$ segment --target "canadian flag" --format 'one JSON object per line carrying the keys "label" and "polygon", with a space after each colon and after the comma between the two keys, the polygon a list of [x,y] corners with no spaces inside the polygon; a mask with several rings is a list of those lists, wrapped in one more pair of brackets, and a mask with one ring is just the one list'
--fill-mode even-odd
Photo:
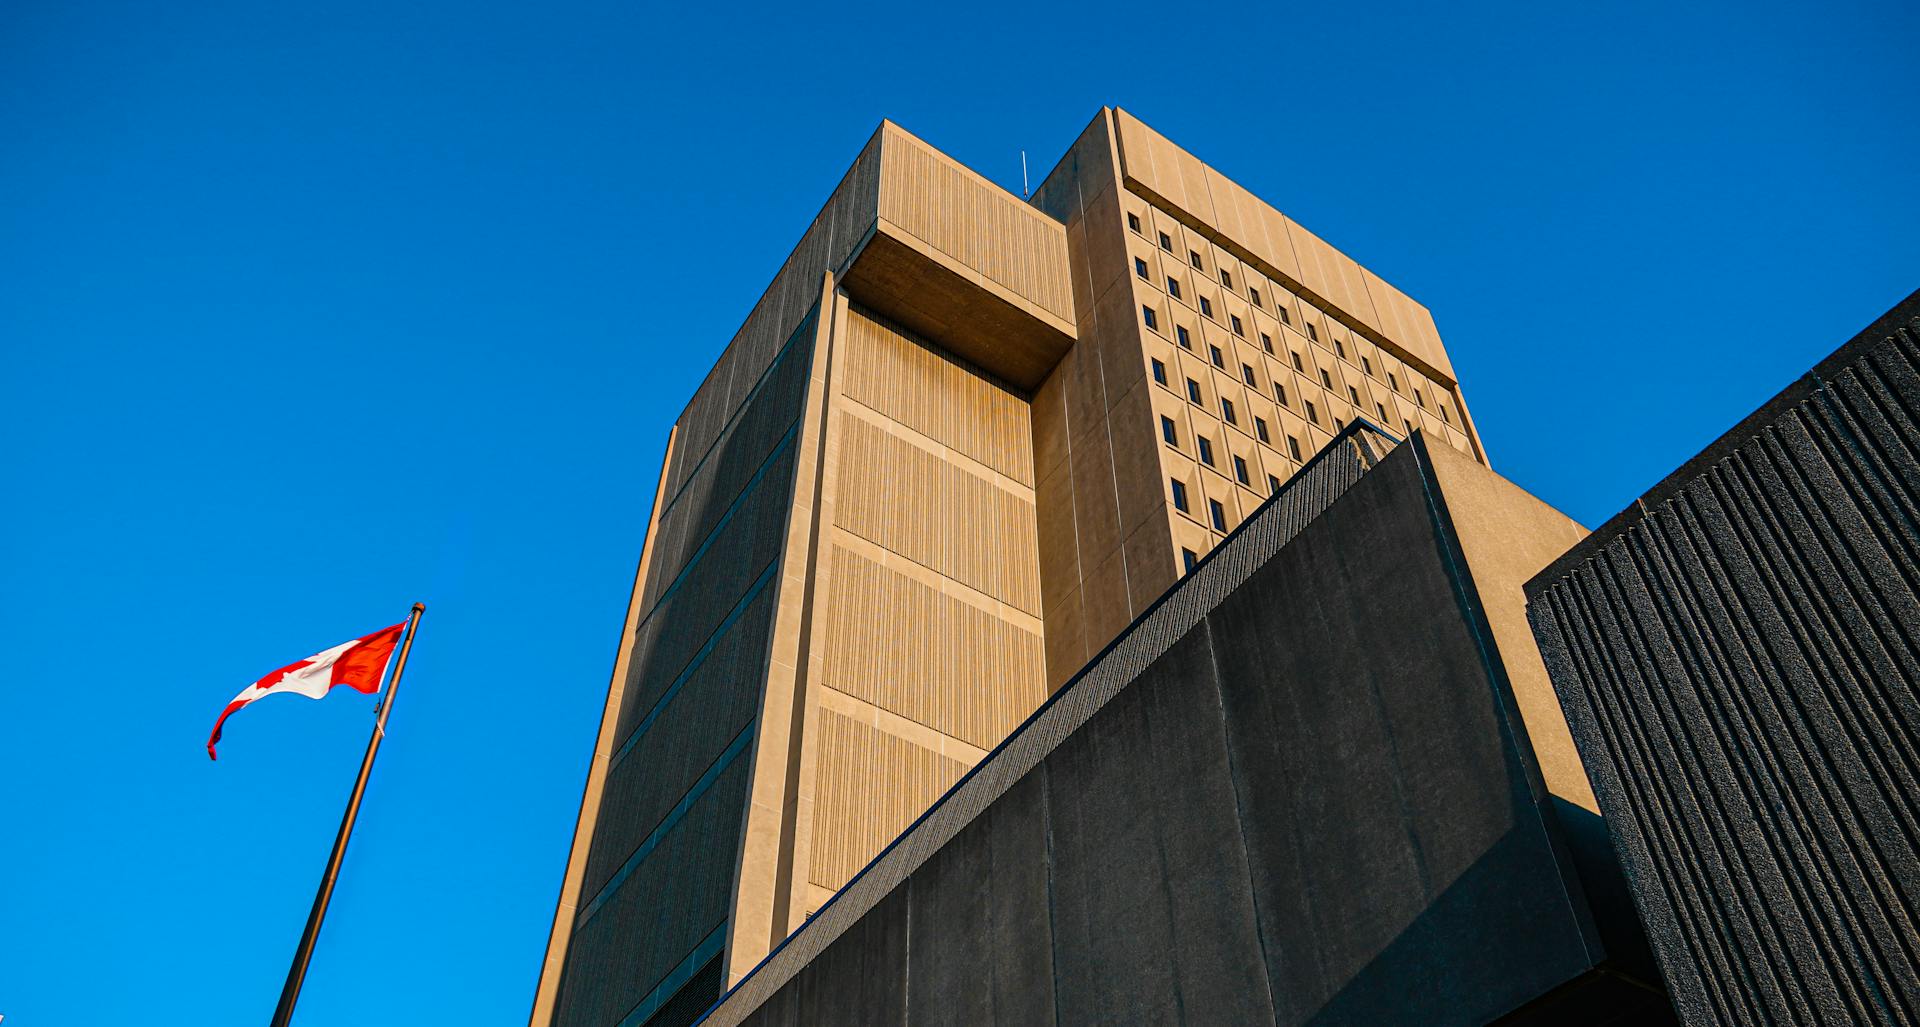
{"label": "canadian flag", "polygon": [[402,622],[328,649],[279,669],[246,687],[225,707],[215,724],[207,745],[210,759],[216,759],[215,746],[220,740],[224,721],[236,711],[264,696],[281,693],[296,693],[315,699],[324,698],[333,687],[343,685],[369,695],[378,690],[388,662],[406,626]]}

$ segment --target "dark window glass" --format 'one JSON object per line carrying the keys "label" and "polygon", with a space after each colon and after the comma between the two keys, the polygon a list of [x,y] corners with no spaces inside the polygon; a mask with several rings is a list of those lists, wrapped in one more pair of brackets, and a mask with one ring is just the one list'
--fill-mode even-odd
{"label": "dark window glass", "polygon": [[1174,420],[1163,415],[1160,419],[1161,423],[1163,438],[1168,445],[1178,446],[1177,432]]}

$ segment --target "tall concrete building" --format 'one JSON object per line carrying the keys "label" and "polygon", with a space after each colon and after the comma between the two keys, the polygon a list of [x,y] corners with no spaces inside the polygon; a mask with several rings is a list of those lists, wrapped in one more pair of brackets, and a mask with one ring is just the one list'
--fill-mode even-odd
{"label": "tall concrete building", "polygon": [[[1486,460],[1428,310],[1125,112],[1103,108],[1027,203],[887,122],[873,134],[672,429],[531,1018],[534,1025],[657,1027],[688,1022],[739,980],[1357,417]],[[1590,809],[1593,800],[1551,700],[1530,730],[1550,789]]]}

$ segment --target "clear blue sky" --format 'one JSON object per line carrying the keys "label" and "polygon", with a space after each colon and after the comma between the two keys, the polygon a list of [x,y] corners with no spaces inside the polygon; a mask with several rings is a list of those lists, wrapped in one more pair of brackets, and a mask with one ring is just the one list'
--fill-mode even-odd
{"label": "clear blue sky", "polygon": [[1025,148],[1037,180],[1103,102],[1124,106],[1433,308],[1497,469],[1589,525],[1601,521],[1920,283],[1920,78],[1912,58],[1920,7],[1887,4],[1133,5],[944,8],[543,3],[129,4],[13,0],[0,6],[0,559],[0,1008],[9,1026],[261,1023],[272,1009],[371,719],[367,697],[277,698],[233,718],[217,765],[201,749],[214,715],[237,689],[272,667],[430,607],[304,1000],[299,1024],[518,1023],[526,1016],[667,427],[881,116],[1015,189]]}

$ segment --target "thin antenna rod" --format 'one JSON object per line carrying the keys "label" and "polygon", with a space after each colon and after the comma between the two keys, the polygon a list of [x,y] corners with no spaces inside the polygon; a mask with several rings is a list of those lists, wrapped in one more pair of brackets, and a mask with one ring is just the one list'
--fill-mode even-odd
{"label": "thin antenna rod", "polygon": [[1030,199],[1031,193],[1028,176],[1026,153],[1022,149],[1021,154],[1023,193],[1023,199]]}

